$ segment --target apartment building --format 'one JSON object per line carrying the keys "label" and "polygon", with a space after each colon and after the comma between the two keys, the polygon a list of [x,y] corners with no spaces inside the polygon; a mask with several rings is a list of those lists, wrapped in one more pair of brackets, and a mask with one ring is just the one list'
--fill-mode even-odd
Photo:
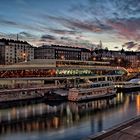
{"label": "apartment building", "polygon": [[12,64],[25,61],[29,61],[33,59],[34,59],[34,47],[33,47],[28,43],[26,41],[14,40],[4,39],[0,39],[0,64]]}
{"label": "apartment building", "polygon": [[50,45],[43,45],[43,46],[35,48],[35,59],[57,59],[72,60],[81,60],[85,61],[89,59],[90,56],[91,58],[91,54],[90,50],[89,50],[85,48],[72,47],[68,46],[52,45],[48,46]]}

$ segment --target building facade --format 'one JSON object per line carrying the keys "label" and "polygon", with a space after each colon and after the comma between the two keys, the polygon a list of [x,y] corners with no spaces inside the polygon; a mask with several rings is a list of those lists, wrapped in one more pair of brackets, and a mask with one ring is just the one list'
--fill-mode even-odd
{"label": "building facade", "polygon": [[40,47],[36,47],[34,50],[34,58],[37,59],[55,59],[55,49],[48,45],[44,45]]}
{"label": "building facade", "polygon": [[70,60],[81,60],[81,49],[79,48],[70,47],[66,46],[52,45],[52,46],[55,50],[55,59],[59,59]]}
{"label": "building facade", "polygon": [[140,52],[126,51],[123,50],[123,49],[120,51],[113,51],[102,49],[98,49],[100,50],[93,50],[92,53],[92,58],[94,58],[96,60],[109,61],[116,60],[116,65],[118,65],[123,66],[124,64],[122,63],[129,62],[131,63],[127,66],[130,67],[131,64],[131,67],[134,68],[139,67],[140,65],[139,66],[140,62]]}
{"label": "building facade", "polygon": [[90,50],[85,48],[81,48],[81,59],[82,61],[86,61],[91,60],[91,51]]}
{"label": "building facade", "polygon": [[34,59],[34,47],[32,47],[29,43],[22,41],[16,40],[0,39],[0,64],[12,64],[25,61],[29,61],[33,59]]}
{"label": "building facade", "polygon": [[43,46],[36,48],[35,49],[35,59],[57,59],[72,60],[81,60],[85,61],[90,59],[88,58],[91,57],[91,53],[90,50],[89,50],[85,48],[78,48],[66,46],[54,45],[48,46],[50,45],[43,45]]}

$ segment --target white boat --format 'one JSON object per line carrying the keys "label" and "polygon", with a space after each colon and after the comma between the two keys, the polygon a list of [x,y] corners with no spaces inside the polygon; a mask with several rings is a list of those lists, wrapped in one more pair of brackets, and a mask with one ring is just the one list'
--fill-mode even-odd
{"label": "white boat", "polygon": [[140,79],[138,78],[134,79],[129,80],[131,81],[125,82],[117,82],[115,86],[117,88],[118,92],[122,91],[125,92],[138,91],[140,91]]}
{"label": "white boat", "polygon": [[140,78],[134,78],[136,79],[132,79],[128,82],[132,83],[135,83],[140,84]]}
{"label": "white boat", "polygon": [[114,84],[112,82],[104,81],[102,82],[98,82],[90,84],[87,84],[83,87],[81,87],[69,89],[68,98],[69,101],[78,101],[89,100],[102,98],[114,96],[116,95],[116,90]]}

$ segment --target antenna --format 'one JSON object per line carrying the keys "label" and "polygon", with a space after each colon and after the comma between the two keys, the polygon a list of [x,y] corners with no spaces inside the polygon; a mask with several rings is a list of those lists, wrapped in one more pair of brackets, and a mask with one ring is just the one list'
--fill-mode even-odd
{"label": "antenna", "polygon": [[19,38],[17,33],[17,40],[18,42],[18,38]]}

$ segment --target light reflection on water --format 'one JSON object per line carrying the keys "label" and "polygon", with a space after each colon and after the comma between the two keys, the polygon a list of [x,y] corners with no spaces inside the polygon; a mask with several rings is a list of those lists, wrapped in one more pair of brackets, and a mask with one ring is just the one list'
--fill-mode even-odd
{"label": "light reflection on water", "polygon": [[140,93],[131,93],[127,94],[119,93],[116,98],[109,100],[99,100],[87,102],[78,103],[70,102],[65,102],[56,104],[44,103],[39,103],[27,105],[26,104],[22,106],[18,107],[13,107],[5,109],[0,109],[0,135],[1,133],[0,139],[5,140],[19,140],[47,140],[45,139],[54,140],[59,140],[82,139],[87,138],[88,135],[93,134],[100,132],[117,124],[127,120],[137,115],[140,115]]}

